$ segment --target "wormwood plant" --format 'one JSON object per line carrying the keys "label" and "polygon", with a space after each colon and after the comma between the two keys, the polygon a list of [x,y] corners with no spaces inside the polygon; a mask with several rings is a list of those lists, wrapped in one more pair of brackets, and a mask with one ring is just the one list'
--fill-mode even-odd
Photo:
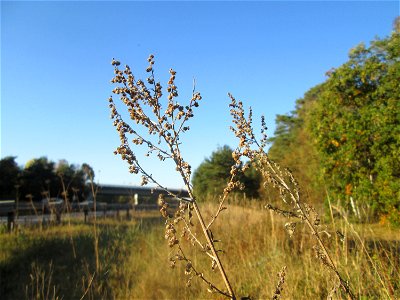
{"label": "wormwood plant", "polygon": [[279,190],[280,196],[285,206],[283,209],[267,204],[267,208],[289,219],[293,218],[299,220],[296,222],[286,222],[285,227],[291,237],[295,232],[296,226],[300,223],[305,223],[308,227],[316,242],[314,248],[316,256],[324,266],[325,266],[335,275],[337,282],[330,293],[333,294],[339,286],[351,299],[356,299],[350,288],[348,283],[339,272],[328,251],[322,236],[324,233],[329,234],[322,228],[319,215],[311,205],[301,201],[300,191],[298,183],[289,169],[282,168],[276,163],[270,159],[264,150],[267,139],[265,121],[263,116],[261,120],[262,127],[261,132],[262,138],[258,141],[254,132],[252,122],[252,112],[251,107],[246,120],[242,102],[236,100],[233,96],[229,94],[231,101],[231,113],[235,127],[231,127],[231,129],[240,142],[238,147],[232,155],[238,164],[242,157],[249,159],[251,163],[263,176],[265,180],[264,187],[271,185]]}
{"label": "wormwood plant", "polygon": [[[178,208],[172,215],[162,194],[159,198],[160,210],[165,220],[165,238],[171,248],[169,260],[172,268],[179,262],[184,264],[187,280],[186,285],[190,286],[192,279],[197,278],[204,282],[209,292],[219,294],[232,299],[237,299],[219,255],[222,250],[218,247],[219,240],[214,236],[212,228],[220,213],[227,209],[225,205],[228,196],[236,189],[243,189],[242,185],[238,180],[238,175],[249,167],[248,161],[261,172],[266,180],[264,186],[271,184],[279,190],[281,198],[286,207],[282,209],[269,205],[265,207],[289,218],[295,218],[299,222],[289,222],[284,225],[291,236],[299,223],[306,223],[316,240],[315,251],[318,258],[335,276],[337,280],[333,292],[340,286],[350,299],[354,297],[347,282],[339,272],[327,250],[323,240],[319,217],[314,209],[301,201],[298,185],[291,172],[281,168],[269,158],[264,150],[267,140],[265,119],[261,118],[261,138],[258,142],[254,133],[252,121],[252,109],[246,117],[242,102],[230,95],[230,110],[234,125],[230,128],[238,139],[238,146],[232,154],[235,163],[231,168],[231,177],[219,200],[219,204],[215,213],[207,221],[203,216],[193,192],[191,181],[191,167],[184,159],[181,152],[181,137],[190,130],[188,123],[202,99],[201,95],[196,90],[194,84],[191,98],[186,105],[178,102],[178,89],[175,83],[176,71],[169,69],[170,77],[165,91],[154,75],[154,56],[150,55],[148,59],[149,65],[146,70],[149,75],[146,80],[136,79],[128,65],[120,70],[120,62],[114,59],[112,61],[115,77],[110,81],[117,86],[112,91],[127,108],[128,116],[120,114],[112,96],[108,99],[114,126],[119,134],[121,143],[114,152],[128,163],[130,172],[141,176],[143,185],[150,183],[181,202]],[[168,160],[174,161],[176,171],[180,174],[189,195],[187,199],[173,193],[144,168],[131,146],[146,147],[146,156],[154,156],[162,162]],[[219,270],[224,286],[219,286],[207,270],[199,270],[193,255],[195,250],[209,259],[211,270]],[[279,275],[279,280],[272,298],[279,299],[285,280],[286,267],[283,267]],[[130,118],[134,128],[125,121],[126,117]]]}

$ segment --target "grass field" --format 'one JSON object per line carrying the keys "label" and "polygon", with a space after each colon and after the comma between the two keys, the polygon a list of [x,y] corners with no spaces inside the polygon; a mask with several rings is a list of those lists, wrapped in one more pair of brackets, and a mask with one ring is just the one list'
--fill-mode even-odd
{"label": "grass field", "polygon": [[[98,220],[95,233],[93,224],[82,224],[78,222],[45,228],[20,228],[17,233],[7,234],[4,228],[0,236],[0,299],[209,299],[222,297],[208,293],[203,283],[193,278],[190,287],[185,287],[189,277],[184,274],[184,265],[177,264],[174,269],[170,268],[168,257],[170,250],[164,238],[163,220],[155,212],[129,220]],[[215,224],[214,233],[221,240],[220,247],[225,251],[220,255],[238,297],[249,296],[255,299],[271,299],[278,280],[277,274],[283,266],[287,267],[282,299],[322,299],[327,297],[334,284],[334,278],[326,267],[320,264],[313,251],[314,240],[300,225],[291,239],[284,229],[285,220],[264,209],[252,207],[231,206]],[[400,299],[400,231],[378,224],[353,226],[338,221],[327,225],[326,232],[332,236],[328,240],[332,255],[339,269],[345,276],[359,299]],[[218,273],[211,270],[209,259],[204,259],[204,255],[192,251],[189,246],[189,253],[195,265],[209,278],[219,286],[223,286]],[[97,234],[99,263],[96,267],[95,250]],[[335,233],[337,229],[346,236],[343,243]],[[203,205],[203,209],[210,214],[214,207]],[[344,296],[339,293],[334,298],[339,299]]]}

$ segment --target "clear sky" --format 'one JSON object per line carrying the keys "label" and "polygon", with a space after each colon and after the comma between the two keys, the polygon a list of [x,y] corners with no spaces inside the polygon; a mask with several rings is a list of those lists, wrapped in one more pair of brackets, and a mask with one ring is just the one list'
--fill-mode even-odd
{"label": "clear sky", "polygon": [[[96,172],[96,182],[115,184],[138,184],[141,178],[129,174],[126,164],[112,153],[119,144],[119,139],[110,119],[107,100],[113,88],[109,80],[113,77],[113,68],[110,63],[113,56],[131,67],[136,77],[146,78],[147,56],[153,52],[156,62],[155,71],[164,86],[169,75],[168,70],[173,67],[177,72],[177,84],[180,94],[179,101],[183,102],[191,96],[193,77],[197,88],[202,94],[203,100],[190,124],[191,129],[183,140],[183,157],[195,168],[219,146],[228,145],[235,148],[236,142],[229,130],[230,123],[228,91],[254,109],[256,123],[263,113],[266,117],[269,133],[273,135],[275,115],[286,113],[294,109],[294,104],[308,89],[325,80],[325,72],[344,63],[351,48],[363,41],[367,44],[377,36],[384,37],[390,34],[393,20],[399,13],[399,1],[348,1],[200,2],[62,2],[58,1],[32,2],[1,1],[1,157],[16,156],[18,164],[23,165],[30,159],[45,156],[54,161],[65,159],[74,164],[89,163]],[[152,174],[167,186],[180,188],[182,184],[174,169],[148,158],[145,163]]]}

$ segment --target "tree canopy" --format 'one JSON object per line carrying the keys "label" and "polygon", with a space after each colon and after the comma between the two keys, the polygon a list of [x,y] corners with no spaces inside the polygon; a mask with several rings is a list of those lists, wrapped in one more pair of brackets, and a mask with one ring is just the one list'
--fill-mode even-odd
{"label": "tree canopy", "polygon": [[291,114],[276,116],[277,127],[269,153],[272,158],[293,169],[299,179],[314,185],[313,191],[319,187],[318,195],[323,195],[320,187],[325,187],[329,195],[351,209],[357,215],[362,208],[373,216],[386,216],[395,223],[400,219],[399,211],[400,205],[400,92],[400,32],[396,29],[388,38],[373,40],[367,48],[363,43],[350,50],[348,61],[339,67],[327,72],[327,80],[306,93],[304,97],[296,102],[296,108]]}
{"label": "tree canopy", "polygon": [[15,157],[8,156],[0,160],[0,199],[9,199],[14,198],[16,189],[18,182],[18,178],[20,173],[20,169],[15,161]]}
{"label": "tree canopy", "polygon": [[386,39],[373,41],[370,47],[361,44],[350,51],[349,61],[331,72],[317,103],[311,113],[310,130],[315,140],[316,146],[320,154],[325,176],[332,192],[337,197],[344,199],[351,197],[356,201],[371,205],[374,211],[391,213],[391,210],[399,210],[400,168],[400,92],[400,42],[399,33],[393,33],[391,37]]}
{"label": "tree canopy", "polygon": [[66,191],[68,198],[83,199],[86,191],[85,188],[86,183],[95,176],[93,170],[88,164],[83,164],[82,166],[69,164],[66,160],[61,160],[56,163],[47,159],[47,157],[43,157],[32,159],[26,163],[24,167],[19,167],[15,161],[15,157],[6,157],[0,160],[0,199],[15,199],[18,193],[22,200],[28,195],[32,196],[34,201],[39,201],[44,198],[49,197],[63,197]]}
{"label": "tree canopy", "polygon": [[[196,196],[204,198],[210,195],[220,195],[223,191],[229,181],[231,176],[230,171],[235,162],[232,156],[233,149],[226,145],[219,148],[211,154],[210,158],[206,158],[194,172],[192,182]],[[249,168],[239,179],[243,183],[244,187],[243,192],[249,197],[257,197],[260,183],[260,176],[253,168]]]}

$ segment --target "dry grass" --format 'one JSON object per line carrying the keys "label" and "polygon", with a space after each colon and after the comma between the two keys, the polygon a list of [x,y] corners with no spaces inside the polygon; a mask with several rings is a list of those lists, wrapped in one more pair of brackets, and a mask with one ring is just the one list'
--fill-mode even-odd
{"label": "dry grass", "polygon": [[[4,299],[24,298],[28,295],[45,295],[50,299],[60,298],[109,299],[220,299],[221,295],[208,293],[200,279],[193,278],[190,288],[185,286],[190,276],[184,274],[185,265],[177,263],[175,269],[169,268],[168,256],[171,250],[165,242],[162,218],[149,217],[133,221],[98,220],[100,269],[97,274],[93,254],[93,242],[92,225],[74,224],[49,228],[43,231],[28,229],[18,235],[0,234],[2,283],[15,290],[2,289]],[[249,296],[255,299],[271,299],[279,279],[277,275],[283,266],[287,266],[285,282],[283,286],[282,299],[322,299],[327,297],[333,286],[334,278],[315,256],[312,247],[315,242],[301,226],[291,239],[284,228],[286,219],[256,205],[230,205],[227,211],[223,212],[213,226],[213,230],[221,241],[216,245],[225,251],[220,255],[238,297]],[[336,221],[335,227],[347,235],[344,244],[334,233],[332,224],[328,224],[327,230],[332,236],[326,241],[339,270],[350,280],[350,284],[359,299],[395,299],[400,297],[399,275],[400,245],[399,231],[377,224],[355,226],[361,240],[352,232],[347,224]],[[217,271],[212,271],[209,259],[188,247],[194,267],[204,270],[205,276],[220,286],[224,284]],[[201,207],[207,220],[215,210],[216,206],[204,203]],[[78,258],[73,258],[69,237],[73,235]],[[7,277],[20,279],[21,283],[8,282]],[[343,298],[339,291],[333,298]],[[9,262],[15,269],[6,268]]]}
{"label": "dry grass", "polygon": [[[279,216],[270,215],[270,211],[234,206],[229,208],[229,213],[223,214],[216,224],[215,232],[219,232],[224,252],[221,257],[238,296],[250,296],[255,299],[272,298],[278,280],[277,273],[287,265],[286,278],[282,295],[283,299],[325,299],[332,290],[334,279],[315,256],[312,247],[315,243],[307,232],[299,232],[290,239],[284,228],[285,219]],[[177,265],[176,269],[167,269],[169,249],[162,238],[163,232],[159,227],[154,229],[134,246],[123,267],[126,271],[122,276],[125,281],[124,286],[117,295],[121,297],[137,298],[168,299],[172,298],[183,299],[214,298],[219,296],[209,294],[200,281],[193,279],[190,289],[184,286],[189,277],[184,275],[184,265]],[[328,230],[332,235],[329,241],[339,270],[350,279],[350,284],[360,299],[384,299],[388,296],[368,258],[362,249],[360,242],[350,234],[344,243],[337,241],[336,236]],[[368,249],[369,254],[377,265],[377,269],[385,282],[385,287],[389,289],[390,297],[395,298],[400,296],[399,285],[400,280],[399,269],[399,231],[392,230],[385,236],[391,243],[383,245],[381,240],[375,238],[375,234],[364,238],[363,242],[374,241],[376,247]],[[209,260],[199,255],[193,259],[194,266],[204,270],[210,270]],[[217,273],[210,271],[206,276],[222,285]],[[368,228],[383,230],[379,225],[363,225],[367,233]],[[211,213],[213,207],[207,206],[206,213]],[[345,296],[339,292],[335,297],[340,299]],[[194,251],[191,255],[196,255]]]}

